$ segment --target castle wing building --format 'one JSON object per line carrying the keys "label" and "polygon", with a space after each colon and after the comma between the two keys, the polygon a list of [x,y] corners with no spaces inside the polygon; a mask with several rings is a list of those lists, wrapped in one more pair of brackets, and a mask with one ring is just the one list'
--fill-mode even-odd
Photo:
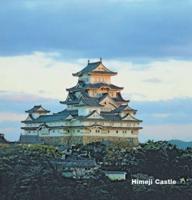
{"label": "castle wing building", "polygon": [[23,121],[21,140],[24,142],[28,136],[33,137],[39,137],[44,143],[53,144],[76,144],[81,143],[85,144],[98,141],[105,141],[125,143],[131,146],[138,146],[138,138],[139,130],[141,129],[140,124],[142,121],[136,118],[135,115],[137,111],[129,106],[129,100],[124,99],[121,94],[123,88],[115,85],[111,83],[111,77],[117,75],[117,72],[113,72],[103,65],[101,60],[98,62],[90,62],[80,71],[72,75],[78,78],[77,84],[73,87],[66,89],[68,93],[67,98],[63,101],[59,102],[67,107],[62,111],[57,113],[49,114],[49,111],[42,107],[41,105],[35,106],[31,109],[26,111],[28,114],[27,118]]}

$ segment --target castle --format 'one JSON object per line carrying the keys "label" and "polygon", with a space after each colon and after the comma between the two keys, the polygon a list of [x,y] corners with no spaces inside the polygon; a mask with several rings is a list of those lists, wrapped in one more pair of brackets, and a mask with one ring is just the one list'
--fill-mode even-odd
{"label": "castle", "polygon": [[50,111],[47,110],[40,105],[36,105],[31,109],[26,111],[28,114],[27,118],[23,121],[22,131],[20,142],[32,142],[37,141],[49,144],[85,144],[93,142],[102,141],[118,142],[126,143],[131,146],[138,146],[138,138],[139,130],[141,129],[140,124],[142,121],[135,118],[136,110],[128,106],[129,100],[125,100],[121,95],[123,87],[119,87],[111,83],[111,77],[117,75],[117,72],[113,72],[103,65],[102,60],[95,62],[88,62],[87,66],[77,73],[73,73],[73,76],[78,77],[78,83],[73,87],[67,89],[68,95],[65,101],[59,102],[66,105],[66,109],[57,113],[49,114]]}

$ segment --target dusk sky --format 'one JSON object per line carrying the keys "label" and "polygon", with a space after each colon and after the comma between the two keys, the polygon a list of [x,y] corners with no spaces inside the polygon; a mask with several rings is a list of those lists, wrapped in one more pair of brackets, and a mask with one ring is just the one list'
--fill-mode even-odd
{"label": "dusk sky", "polygon": [[5,137],[10,140],[18,140],[20,133],[20,121],[26,118],[25,111],[37,104],[41,104],[46,108],[54,112],[64,109],[63,105],[59,104],[59,100],[64,100],[67,93],[65,89],[76,85],[77,79],[72,76],[72,72],[76,72],[87,65],[87,60],[96,61],[102,56],[104,65],[118,72],[118,76],[113,78],[114,84],[124,87],[123,96],[131,100],[130,106],[138,110],[138,118],[143,120],[143,129],[140,134],[140,141],[145,141],[149,139],[159,140],[170,139],[181,139],[187,141],[192,140],[192,22],[192,0],[104,0],[91,1],[85,0],[7,0],[1,2],[0,13],[0,132],[5,133]]}

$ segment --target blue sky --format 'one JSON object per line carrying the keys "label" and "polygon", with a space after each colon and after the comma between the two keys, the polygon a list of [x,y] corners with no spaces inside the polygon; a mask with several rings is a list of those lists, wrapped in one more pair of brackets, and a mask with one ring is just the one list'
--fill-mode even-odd
{"label": "blue sky", "polygon": [[106,58],[114,58],[125,57],[145,59],[148,58],[179,58],[190,59],[192,54],[191,49],[192,45],[191,41],[192,23],[191,11],[192,7],[192,0],[171,0],[167,1],[163,0],[108,0],[104,1],[100,0],[95,1],[81,0],[59,0],[55,1],[49,0],[8,0],[1,3],[0,12],[0,23],[1,27],[0,38],[1,47],[0,52],[3,55],[32,53],[34,51],[58,51],[62,52],[64,57],[72,58],[70,57],[95,57],[95,55],[100,55]]}
{"label": "blue sky", "polygon": [[5,133],[7,138],[13,140],[18,138],[20,122],[25,116],[23,111],[36,104],[42,104],[55,111],[63,108],[57,101],[64,99],[66,95],[65,89],[75,84],[76,80],[71,77],[71,73],[83,68],[88,59],[94,60],[102,56],[106,65],[119,72],[119,76],[113,80],[117,85],[124,86],[124,96],[131,99],[131,105],[139,110],[138,117],[144,120],[144,128],[141,135],[141,140],[152,139],[166,139],[177,138],[185,140],[192,140],[191,134],[192,126],[191,114],[192,106],[192,91],[189,86],[192,82],[190,77],[192,72],[192,17],[191,13],[192,7],[192,0],[115,0],[98,1],[78,0],[9,0],[1,2],[0,15],[0,131]]}

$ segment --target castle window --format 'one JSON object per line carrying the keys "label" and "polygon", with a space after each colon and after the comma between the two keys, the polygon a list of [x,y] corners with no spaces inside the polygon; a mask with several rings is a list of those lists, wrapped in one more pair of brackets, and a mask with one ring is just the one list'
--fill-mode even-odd
{"label": "castle window", "polygon": [[115,132],[118,133],[118,130]]}
{"label": "castle window", "polygon": [[68,134],[70,131],[71,130],[67,130]]}
{"label": "castle window", "polygon": [[110,133],[109,129],[108,132],[109,133]]}

